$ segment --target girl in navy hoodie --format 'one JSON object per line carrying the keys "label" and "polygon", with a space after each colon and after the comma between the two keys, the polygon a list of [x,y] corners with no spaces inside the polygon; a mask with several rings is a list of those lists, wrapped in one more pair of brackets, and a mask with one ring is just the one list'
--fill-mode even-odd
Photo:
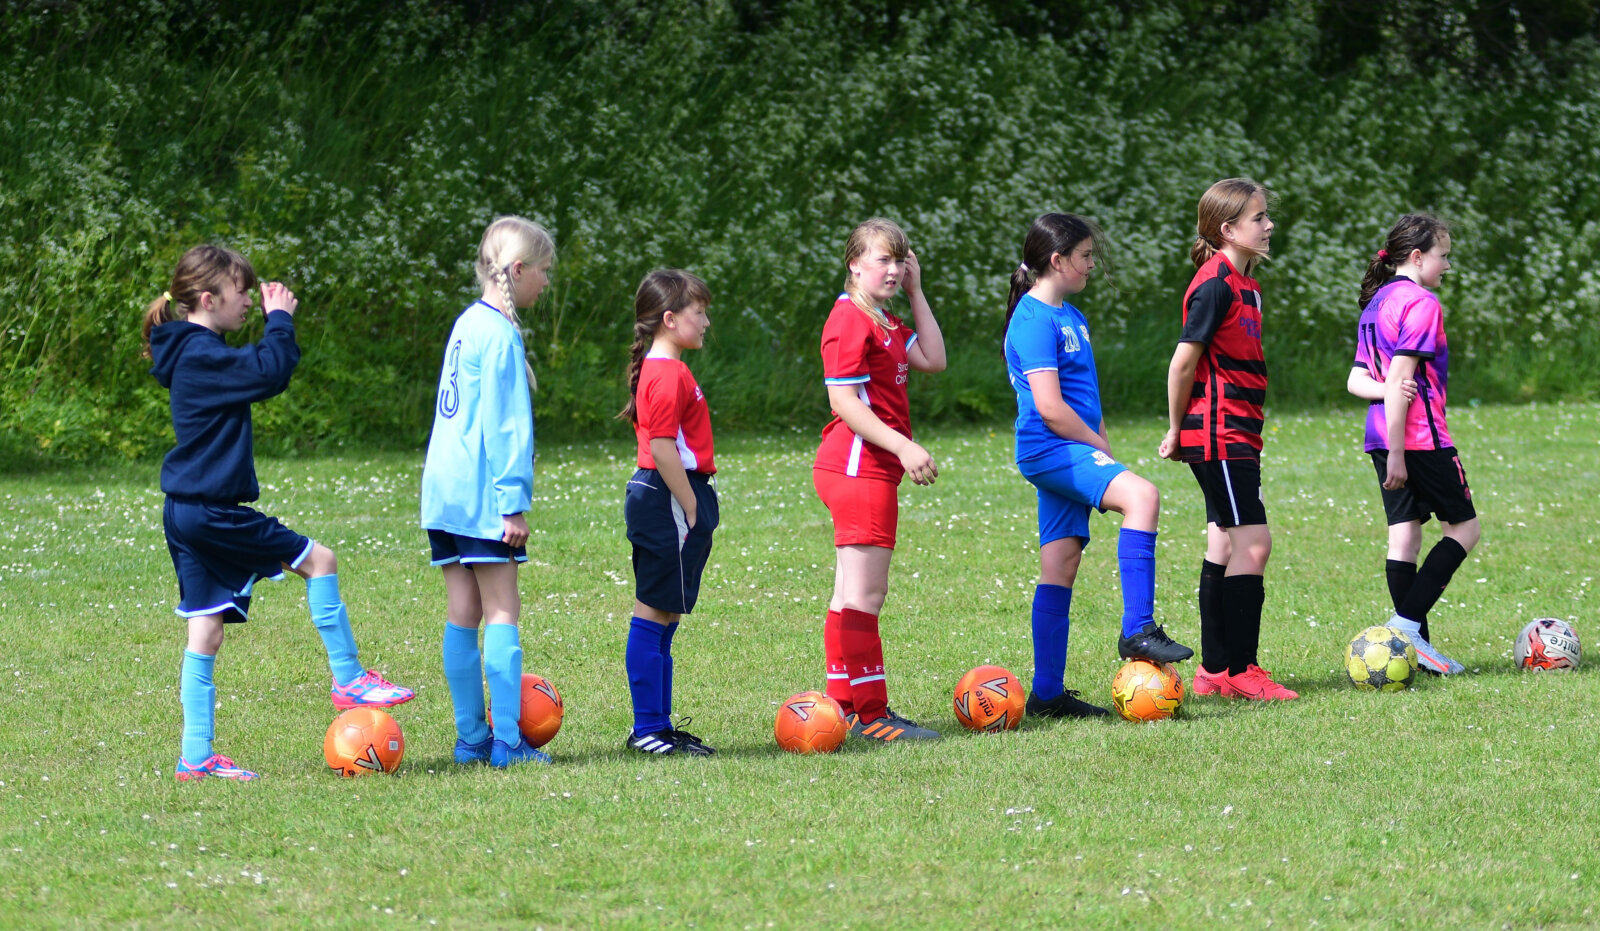
{"label": "girl in navy hoodie", "polygon": [[332,678],[331,700],[336,708],[395,706],[411,699],[414,692],[361,667],[345,607],[340,598],[334,552],[245,505],[260,496],[253,460],[251,404],[284,392],[300,355],[292,323],[298,300],[281,282],[266,282],[261,288],[266,324],[260,343],[231,348],[221,334],[241,330],[248,316],[257,279],[251,264],[237,251],[206,244],[186,251],[177,265],[169,290],[147,307],[143,329],[152,374],[168,390],[176,444],[163,461],[164,531],[181,591],[176,613],[187,619],[188,631],[179,685],[185,725],[175,778],[187,782],[209,777],[250,781],[258,776],[213,751],[215,694],[212,669],[223,639],[224,624],[247,621],[252,586],[260,578],[281,578],[285,569],[306,578],[311,618],[327,648]]}

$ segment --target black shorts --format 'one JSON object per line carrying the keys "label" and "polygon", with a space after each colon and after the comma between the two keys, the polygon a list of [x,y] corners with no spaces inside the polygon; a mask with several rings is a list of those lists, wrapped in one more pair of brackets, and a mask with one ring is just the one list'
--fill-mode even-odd
{"label": "black shorts", "polygon": [[314,542],[284,526],[279,520],[246,506],[168,496],[164,503],[163,522],[169,551],[179,583],[180,599],[176,612],[185,618],[221,614],[225,623],[246,622],[253,585],[259,579],[280,579],[285,565],[295,569],[310,555]]}
{"label": "black shorts", "polygon": [[632,563],[636,581],[636,600],[659,611],[678,614],[691,614],[697,600],[702,576],[712,547],[712,535],[719,522],[718,500],[708,474],[690,471],[687,475],[697,503],[696,525],[688,527],[683,510],[656,469],[639,469],[628,482],[625,491],[624,512],[628,539],[632,547]]}
{"label": "black shorts", "polygon": [[[1414,521],[1425,523],[1431,514],[1446,523],[1459,523],[1474,519],[1477,515],[1467,480],[1456,447],[1432,450],[1408,450],[1405,455],[1407,482],[1401,489],[1380,491],[1388,523],[1392,525]],[[1387,475],[1388,450],[1371,450],[1371,455],[1381,486]]]}
{"label": "black shorts", "polygon": [[1261,498],[1259,461],[1252,459],[1223,459],[1190,463],[1191,469],[1205,497],[1207,521],[1225,529],[1242,526],[1267,524],[1264,503]]}
{"label": "black shorts", "polygon": [[470,570],[475,564],[486,563],[527,562],[526,546],[513,547],[501,540],[491,540],[455,534],[448,531],[429,528],[427,532],[430,546],[430,565],[440,567],[457,563]]}

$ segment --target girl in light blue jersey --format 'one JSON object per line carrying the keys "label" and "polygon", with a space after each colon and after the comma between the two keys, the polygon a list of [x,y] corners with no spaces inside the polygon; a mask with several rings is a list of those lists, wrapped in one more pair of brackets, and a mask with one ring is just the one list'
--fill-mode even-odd
{"label": "girl in light blue jersey", "polygon": [[1153,619],[1155,541],[1161,496],[1150,482],[1134,474],[1112,456],[1105,428],[1087,319],[1065,299],[1083,289],[1096,263],[1099,232],[1092,222],[1072,214],[1050,213],[1035,219],[1024,242],[1024,261],[1012,275],[1004,350],[1009,377],[1017,394],[1016,459],[1020,472],[1038,490],[1041,573],[1032,609],[1035,667],[1026,714],[1044,717],[1083,717],[1105,715],[1106,710],[1083,702],[1063,684],[1069,632],[1072,591],[1084,546],[1088,543],[1090,509],[1117,511],[1124,517],[1117,550],[1124,602],[1119,654],[1164,663],[1192,657],[1192,650],[1171,640]]}
{"label": "girl in light blue jersey", "polygon": [[[536,223],[518,216],[494,219],[483,236],[475,269],[484,293],[458,316],[446,345],[422,483],[421,524],[428,532],[433,564],[442,568],[447,592],[447,615],[442,648],[444,670],[453,703],[458,735],[454,754],[458,763],[488,762],[497,768],[528,761],[550,763],[549,756],[528,744],[519,732],[523,661],[517,626],[521,607],[516,575],[529,533],[523,513],[531,506],[534,458],[534,438],[530,385],[533,374],[526,357],[517,310],[532,305],[546,286],[555,250],[550,234]],[[492,734],[486,720],[483,680],[487,680],[494,721]],[[486,620],[482,649],[478,647],[478,627]]]}

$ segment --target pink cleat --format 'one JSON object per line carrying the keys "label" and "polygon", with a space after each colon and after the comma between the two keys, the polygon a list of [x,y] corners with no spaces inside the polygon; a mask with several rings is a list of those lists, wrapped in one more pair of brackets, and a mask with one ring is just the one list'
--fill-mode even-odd
{"label": "pink cleat", "polygon": [[1217,673],[1209,673],[1201,666],[1194,671],[1191,683],[1191,692],[1195,695],[1207,695],[1224,693],[1228,677],[1227,670]]}
{"label": "pink cleat", "polygon": [[209,777],[241,781],[251,781],[259,778],[259,774],[238,767],[232,759],[219,754],[213,754],[200,764],[192,764],[180,757],[176,767],[176,779],[181,782],[196,781]]}
{"label": "pink cleat", "polygon": [[342,685],[334,684],[331,691],[331,699],[334,706],[342,711],[357,707],[393,707],[411,700],[414,696],[414,690],[390,683],[376,673],[369,670],[348,684]]}
{"label": "pink cleat", "polygon": [[1275,682],[1270,678],[1271,673],[1252,663],[1243,674],[1228,675],[1224,681],[1222,693],[1225,697],[1242,698],[1253,700],[1291,700],[1299,697],[1298,693]]}

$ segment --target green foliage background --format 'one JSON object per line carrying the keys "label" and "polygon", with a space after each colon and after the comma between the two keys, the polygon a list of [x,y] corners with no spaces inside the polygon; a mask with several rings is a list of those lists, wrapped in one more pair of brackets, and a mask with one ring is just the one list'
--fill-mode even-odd
{"label": "green foliage background", "polygon": [[610,417],[621,405],[633,286],[650,266],[683,265],[706,277],[714,292],[712,340],[693,361],[721,429],[817,427],[827,415],[815,347],[849,227],[871,213],[895,217],[910,231],[952,351],[949,371],[914,385],[918,421],[1002,420],[1013,403],[997,358],[1005,283],[1032,215],[1057,208],[1093,215],[1113,237],[1117,288],[1097,283],[1084,295],[1110,408],[1157,410],[1184,284],[1195,199],[1217,177],[1252,174],[1279,192],[1274,262],[1263,272],[1274,404],[1314,404],[1342,394],[1361,272],[1397,213],[1428,208],[1457,223],[1455,270],[1446,285],[1456,398],[1521,399],[1600,394],[1600,57],[1594,8],[1581,2],[1344,2],[921,2],[548,0],[544,2],[7,2],[0,38],[0,457],[13,463],[149,455],[169,444],[165,397],[139,358],[139,318],[184,248],[205,239],[230,243],[298,292],[304,362],[289,395],[257,410],[257,439],[266,450],[353,443],[421,446],[426,434],[442,338],[474,291],[469,265],[483,224],[502,211],[536,216],[557,234],[559,257],[552,292],[526,317],[541,388],[536,400],[541,436],[626,434]]}

